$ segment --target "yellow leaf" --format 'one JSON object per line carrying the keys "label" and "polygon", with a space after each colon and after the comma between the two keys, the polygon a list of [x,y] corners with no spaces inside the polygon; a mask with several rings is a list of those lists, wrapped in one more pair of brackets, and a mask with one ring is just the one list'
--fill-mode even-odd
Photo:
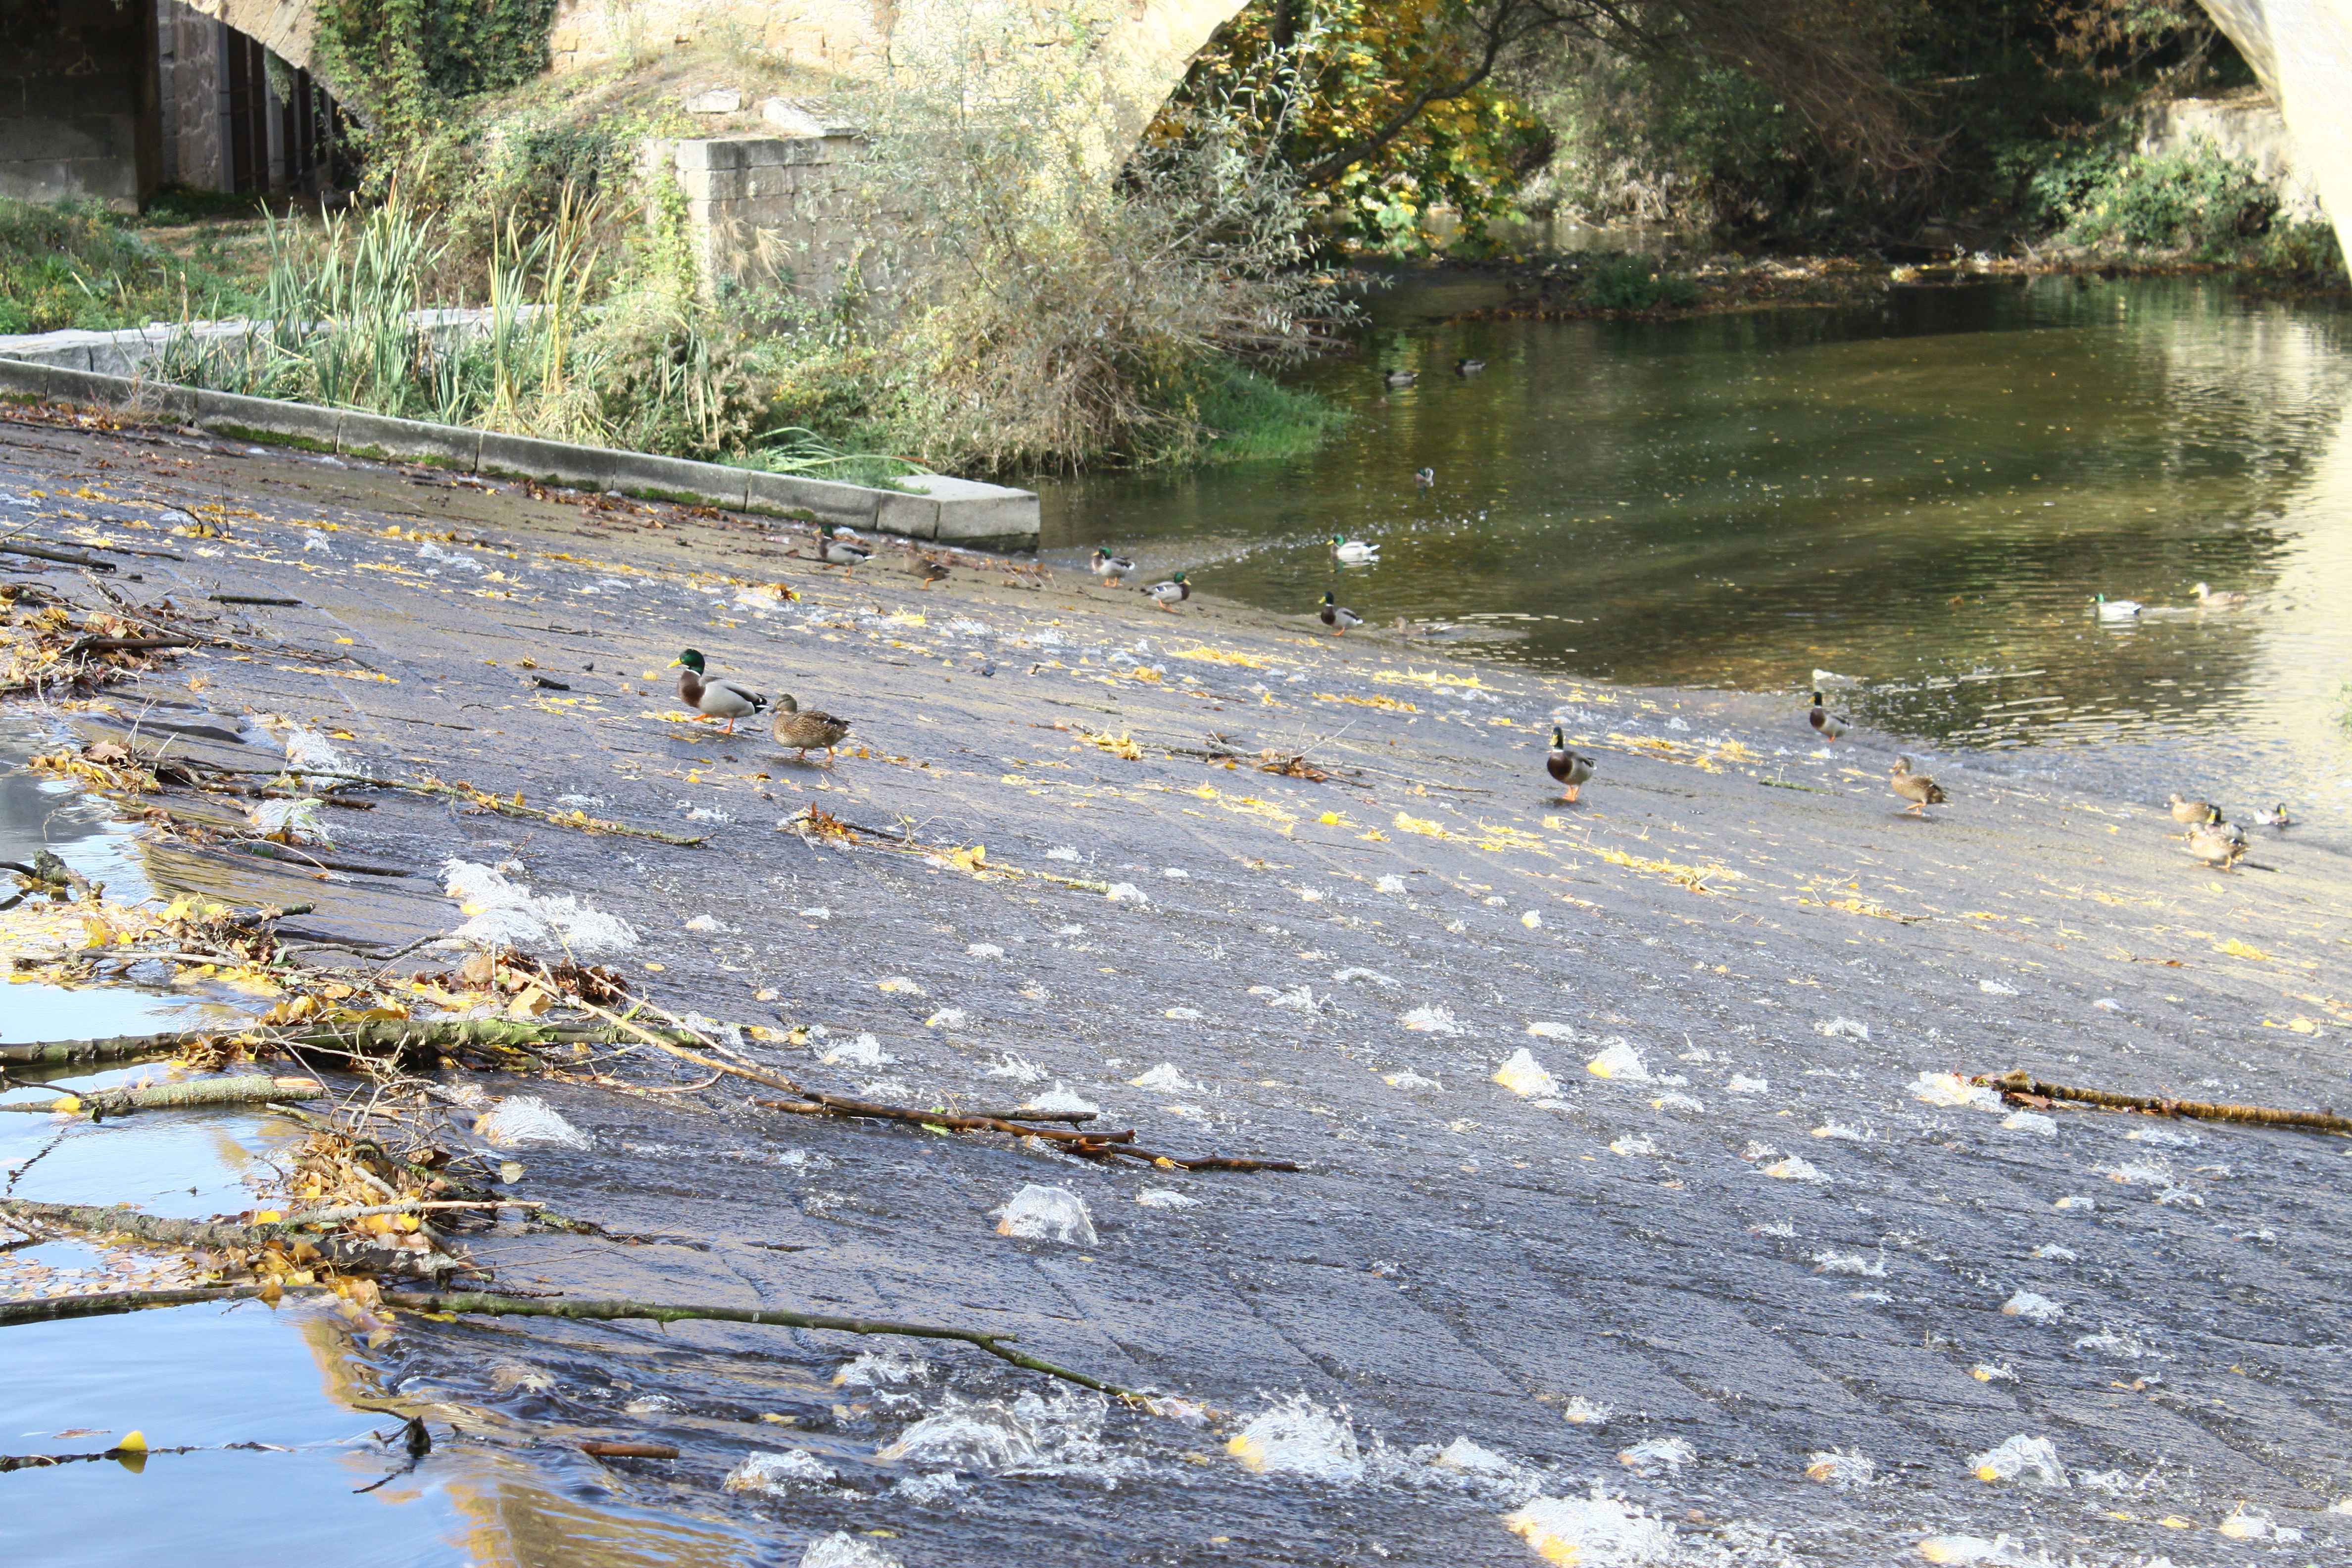
{"label": "yellow leaf", "polygon": [[148,1446],[142,1431],[135,1430],[124,1436],[117,1445],[118,1449],[127,1452],[145,1452]]}
{"label": "yellow leaf", "polygon": [[1393,826],[1402,831],[1442,839],[1453,837],[1438,823],[1432,820],[1416,818],[1401,812],[1395,816]]}

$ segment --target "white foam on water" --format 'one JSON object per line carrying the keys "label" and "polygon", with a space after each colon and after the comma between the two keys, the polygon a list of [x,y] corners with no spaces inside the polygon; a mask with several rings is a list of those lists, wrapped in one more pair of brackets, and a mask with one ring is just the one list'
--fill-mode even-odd
{"label": "white foam on water", "polygon": [[1411,1069],[1404,1069],[1385,1076],[1383,1080],[1391,1087],[1402,1090],[1416,1090],[1425,1089],[1443,1089],[1440,1080],[1425,1077]]}
{"label": "white foam on water", "polygon": [[1537,1497],[1501,1520],[1504,1527],[1523,1539],[1546,1562],[1591,1568],[1665,1568],[1682,1556],[1674,1527],[1632,1505],[1611,1497],[1596,1485],[1588,1499]]}
{"label": "white foam on water", "polygon": [[876,1037],[869,1033],[861,1032],[846,1044],[835,1046],[818,1058],[819,1062],[825,1065],[850,1066],[871,1068],[897,1064],[898,1058],[884,1050]]}
{"label": "white foam on water", "polygon": [[837,1531],[813,1540],[799,1561],[798,1568],[904,1568],[900,1561],[872,1542],[845,1531]]}
{"label": "white foam on water", "polygon": [[922,1358],[890,1351],[863,1352],[837,1371],[831,1382],[836,1386],[879,1389],[929,1383],[934,1369],[931,1363]]}
{"label": "white foam on water", "polygon": [[1032,1184],[1026,1186],[999,1208],[989,1212],[999,1220],[997,1234],[1020,1239],[1043,1240],[1072,1245],[1093,1245],[1098,1240],[1087,1205],[1077,1194],[1064,1188],[1045,1187]]}
{"label": "white foam on water", "polygon": [[1660,1155],[1661,1152],[1655,1143],[1645,1135],[1635,1133],[1622,1135],[1607,1145],[1612,1152],[1628,1157]]}
{"label": "white foam on water", "polygon": [[2020,1110],[2004,1118],[2000,1124],[2004,1129],[2030,1132],[2047,1137],[2055,1137],[2057,1123],[2054,1118],[2042,1113]]}
{"label": "white foam on water", "polygon": [[1171,1189],[1147,1189],[1138,1194],[1137,1203],[1145,1207],[1166,1209],[1200,1206],[1202,1200]]}
{"label": "white foam on water", "polygon": [[265,799],[249,805],[247,814],[249,824],[263,835],[282,834],[293,844],[333,847],[334,840],[320,816],[321,802],[314,798]]}
{"label": "white foam on water", "polygon": [[1704,1103],[1694,1098],[1675,1091],[1670,1091],[1650,1101],[1654,1108],[1662,1110],[1699,1114],[1705,1113],[1706,1109]]}
{"label": "white foam on water", "polygon": [[1970,1468],[1979,1479],[1988,1483],[2022,1479],[2033,1484],[2063,1488],[2069,1484],[2050,1438],[2021,1434],[2010,1437],[1993,1448],[1969,1460]]}
{"label": "white foam on water", "polygon": [[1638,1048],[1622,1040],[1616,1040],[1585,1063],[1588,1074],[1611,1080],[1643,1083],[1651,1081],[1651,1077]]}
{"label": "white foam on water", "polygon": [[1441,1006],[1423,1006],[1412,1009],[1398,1016],[1397,1022],[1406,1029],[1450,1036],[1459,1036],[1465,1032],[1463,1026],[1455,1021],[1448,1010]]}
{"label": "white foam on water", "polygon": [[994,944],[975,942],[968,945],[966,951],[968,956],[985,959],[1002,959],[1005,957],[1005,949]]}
{"label": "white foam on water", "polygon": [[1812,1255],[1811,1260],[1825,1274],[1876,1278],[1885,1278],[1887,1272],[1883,1254],[1874,1259],[1858,1255],[1823,1251]]}
{"label": "white foam on water", "polygon": [[1835,1449],[1812,1452],[1806,1471],[1808,1479],[1824,1484],[1844,1487],[1868,1485],[1875,1477],[1875,1462],[1864,1455]]}
{"label": "white foam on water", "polygon": [[1057,1114],[1094,1114],[1099,1111],[1099,1106],[1066,1089],[1058,1080],[1054,1089],[1033,1098],[1020,1109],[1034,1112]]}
{"label": "white foam on water", "polygon": [[516,1096],[505,1099],[474,1123],[474,1132],[497,1148],[539,1145],[583,1149],[593,1148],[593,1140],[537,1096]]}
{"label": "white foam on water", "polygon": [[1580,1395],[1571,1395],[1562,1405],[1563,1421],[1571,1425],[1603,1426],[1613,1415],[1615,1406]]}
{"label": "white foam on water", "polygon": [[1841,1016],[1817,1023],[1815,1026],[1817,1032],[1828,1037],[1849,1037],[1867,1041],[1870,1037],[1869,1025],[1861,1021]]}
{"label": "white foam on water", "polygon": [[2058,1244],[2042,1244],[2033,1248],[2030,1256],[2038,1259],[2049,1259],[2071,1262],[2078,1260],[2078,1254],[2072,1249]]}
{"label": "white foam on water", "polygon": [[1105,896],[1111,901],[1148,904],[1149,900],[1139,888],[1131,883],[1122,882],[1110,885]]}
{"label": "white foam on water", "polygon": [[1685,1465],[1696,1462],[1696,1452],[1691,1444],[1678,1437],[1643,1439],[1617,1455],[1619,1462],[1645,1475],[1654,1474],[1662,1469],[1678,1476]]}
{"label": "white foam on water", "polygon": [[986,1076],[1009,1078],[1024,1083],[1043,1081],[1048,1075],[1045,1068],[1015,1054],[1007,1052],[1003,1058],[990,1065],[985,1070]]}
{"label": "white foam on water", "polygon": [[630,950],[639,945],[639,934],[622,919],[582,904],[573,895],[536,897],[529,885],[509,880],[504,870],[453,858],[442,866],[445,890],[470,918],[449,934],[455,939],[482,946],[510,945],[532,948],[556,940],[575,955],[593,955]]}
{"label": "white foam on water", "polygon": [[1482,1447],[1465,1435],[1460,1436],[1433,1457],[1431,1464],[1468,1474],[1494,1478],[1508,1478],[1517,1472],[1518,1466],[1508,1458]]}
{"label": "white foam on water", "polygon": [[968,1401],[950,1394],[941,1408],[914,1424],[874,1456],[881,1462],[993,1475],[1076,1477],[1096,1480],[1108,1489],[1149,1468],[1142,1459],[1117,1454],[1100,1437],[1108,1404],[1101,1397],[1058,1390],[1048,1395],[1025,1391],[1013,1400]]}
{"label": "white foam on water", "polygon": [[1328,1409],[1303,1393],[1290,1396],[1252,1418],[1227,1444],[1227,1451],[1252,1473],[1294,1475],[1327,1481],[1352,1482],[1363,1478],[1366,1465],[1345,1405]]}
{"label": "white foam on water", "polygon": [[2050,1298],[2030,1290],[2019,1289],[2000,1308],[2002,1314],[2038,1323],[2046,1323],[2057,1321],[2063,1316],[2064,1308]]}
{"label": "white foam on water", "polygon": [[1202,1021],[1207,1016],[1200,1010],[1192,1007],[1180,1005],[1166,1009],[1162,1016],[1171,1020],[1190,1022],[1194,1021]]}
{"label": "white foam on water", "polygon": [[1753,1078],[1735,1073],[1726,1085],[1727,1092],[1740,1095],[1761,1095],[1769,1093],[1769,1079]]}
{"label": "white foam on water", "polygon": [[1198,1091],[1206,1087],[1187,1079],[1173,1064],[1163,1063],[1139,1076],[1128,1080],[1132,1086],[1173,1093]]}
{"label": "white foam on water", "polygon": [[1928,1104],[1940,1107],[1969,1107],[1997,1112],[2003,1109],[2000,1093],[1988,1088],[1971,1085],[1958,1073],[1921,1071],[1912,1087],[1913,1098]]}
{"label": "white foam on water", "polygon": [[925,1020],[926,1026],[939,1028],[958,1028],[965,1025],[968,1016],[964,1009],[950,1007],[939,1010]]}
{"label": "white foam on water", "polygon": [[782,1452],[763,1451],[749,1454],[727,1476],[722,1484],[724,1490],[783,1500],[834,1481],[836,1473],[810,1453],[800,1449]]}
{"label": "white foam on water", "polygon": [[1364,967],[1350,967],[1335,972],[1330,978],[1336,984],[1344,984],[1358,980],[1364,980],[1384,987],[1394,986],[1399,982],[1381,972]]}
{"label": "white foam on water", "polygon": [[1516,1050],[1493,1076],[1492,1080],[1522,1098],[1536,1099],[1552,1098],[1560,1094],[1560,1085],[1526,1047]]}
{"label": "white foam on water", "polygon": [[1816,1138],[1841,1141],[1869,1142],[1873,1135],[1869,1130],[1851,1127],[1829,1118],[1821,1125],[1811,1130],[1810,1135]]}
{"label": "white foam on water", "polygon": [[1832,1179],[1800,1156],[1789,1155],[1770,1165],[1762,1167],[1761,1173],[1776,1179],[1794,1181],[1828,1185]]}

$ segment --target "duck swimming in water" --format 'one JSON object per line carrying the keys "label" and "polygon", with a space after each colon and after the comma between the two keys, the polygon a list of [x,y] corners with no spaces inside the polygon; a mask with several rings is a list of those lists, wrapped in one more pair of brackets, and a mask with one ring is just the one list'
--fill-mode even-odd
{"label": "duck swimming in water", "polygon": [[1343,535],[1334,534],[1330,539],[1330,554],[1342,563],[1351,564],[1378,563],[1381,545],[1346,539]]}

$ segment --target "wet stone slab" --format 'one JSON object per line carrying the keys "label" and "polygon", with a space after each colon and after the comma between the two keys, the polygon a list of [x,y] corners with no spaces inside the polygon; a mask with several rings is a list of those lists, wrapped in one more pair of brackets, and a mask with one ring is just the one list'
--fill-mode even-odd
{"label": "wet stone slab", "polygon": [[[480,1083],[543,1098],[585,1144],[519,1148],[520,1193],[648,1241],[509,1237],[478,1247],[509,1289],[878,1315],[1015,1332],[1032,1352],[1211,1408],[1206,1428],[1112,1406],[957,1350],[903,1345],[887,1372],[847,1338],[735,1325],[412,1324],[367,1363],[383,1387],[499,1455],[498,1527],[518,1542],[559,1537],[585,1496],[633,1562],[694,1521],[697,1561],[785,1562],[836,1530],[901,1563],[1529,1562],[1503,1517],[1538,1495],[1647,1510],[1658,1562],[1881,1563],[1951,1535],[2094,1563],[2325,1559],[2343,1545],[2346,1263],[2343,1141],[2263,1129],[1948,1102],[1921,1075],[2024,1068],[2053,1080],[2296,1107],[2342,1103],[2347,876],[2335,849],[2271,836],[2228,878],[2191,866],[2159,805],[2061,795],[2010,757],[1921,756],[1953,796],[1929,821],[1902,818],[1883,781],[1897,739],[1866,734],[1829,755],[1783,698],[1612,689],[1194,600],[1178,616],[1077,580],[965,563],[925,591],[896,546],[852,578],[794,557],[809,536],[786,524],[164,437],[20,426],[0,459],[0,485],[96,493],[47,530],[155,545],[165,509],[227,501],[228,536],[141,563],[146,595],[280,594],[299,607],[220,607],[234,637],[110,696],[118,721],[149,700],[200,705],[267,748],[312,728],[357,763],[709,839],[698,848],[590,835],[408,799],[335,816],[338,853],[432,875],[460,858],[627,922],[635,942],[600,953],[668,1007],[770,1031],[741,1048],[805,1083],[908,1103],[993,1110],[1062,1088],[1155,1151],[1297,1159],[1301,1174],[1089,1166],[1006,1138],[780,1115],[728,1089],[636,1099],[585,1084]],[[689,645],[726,676],[854,719],[852,747],[828,766],[679,719],[667,662]],[[317,900],[323,930],[397,941],[468,919],[436,881],[322,881],[257,863],[236,884]],[[803,806],[1069,882],[778,830]],[[995,1212],[1030,1184],[1083,1199],[1093,1242],[1001,1236]],[[1976,1460],[2013,1436],[2050,1438],[2066,1485],[1978,1479]],[[1601,763],[1576,805],[1559,805],[1539,764],[1555,712]],[[1308,753],[1327,782],[1226,767],[1192,752]],[[583,1460],[583,1435],[675,1443],[680,1460]],[[1808,1479],[1832,1450],[1870,1459],[1870,1485]],[[658,1057],[606,1068],[661,1089],[693,1080]],[[1522,1095],[1494,1078],[1522,1049],[1552,1081]]]}

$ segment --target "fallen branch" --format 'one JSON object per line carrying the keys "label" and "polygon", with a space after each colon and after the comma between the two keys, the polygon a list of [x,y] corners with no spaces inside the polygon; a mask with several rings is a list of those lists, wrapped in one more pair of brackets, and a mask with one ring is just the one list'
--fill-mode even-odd
{"label": "fallen branch", "polygon": [[[344,1025],[311,1025],[251,1031],[251,1037],[260,1047],[299,1047],[350,1056],[389,1056],[406,1051],[467,1047],[521,1047],[539,1042],[618,1044],[643,1038],[645,1030],[493,1018],[489,1019],[371,1020]],[[99,1038],[0,1045],[0,1065],[26,1065],[123,1059],[170,1053],[188,1045],[238,1030],[207,1029]],[[231,963],[231,959],[120,950],[106,956],[117,958],[185,958],[190,962]],[[681,1039],[699,1039],[691,1030],[667,1031]]]}
{"label": "fallen branch", "polygon": [[[129,1207],[63,1205],[0,1196],[0,1215],[25,1217],[96,1235],[122,1235],[156,1245],[215,1250],[244,1250],[293,1243],[314,1252],[319,1258],[339,1268],[372,1274],[432,1275],[467,1266],[464,1260],[429,1247],[420,1250],[380,1245],[355,1237],[318,1234],[299,1220],[248,1226],[151,1215]],[[0,1325],[11,1321],[0,1314]]]}
{"label": "fallen branch", "polygon": [[434,797],[463,801],[505,816],[592,832],[643,837],[682,847],[698,847],[707,842],[709,835],[686,836],[589,817],[583,812],[560,813],[529,806],[462,783],[453,785],[434,778],[419,781],[381,778],[364,773],[323,771],[289,765],[277,768],[230,767],[192,761],[186,764],[221,774],[297,777],[308,781],[324,780],[351,782]]}
{"label": "fallen branch", "polygon": [[100,561],[86,555],[20,543],[0,542],[0,552],[93,569],[101,573],[110,574],[117,570],[115,563]]}
{"label": "fallen branch", "polygon": [[1977,1075],[1971,1081],[1979,1085],[1996,1088],[2011,1098],[2036,1097],[2045,1100],[2071,1100],[2165,1116],[2284,1127],[2338,1133],[2352,1133],[2352,1119],[2327,1111],[2315,1112],[2289,1110],[2264,1107],[2191,1101],[2053,1084],[2035,1078],[2019,1068],[1999,1075]]}
{"label": "fallen branch", "polygon": [[[686,1321],[717,1321],[876,1336],[887,1335],[968,1343],[1013,1365],[1059,1378],[1101,1393],[1131,1399],[1144,1398],[1139,1393],[1008,1348],[1018,1337],[973,1330],[800,1313],[783,1310],[644,1303],[628,1300],[537,1300],[473,1292],[436,1293],[385,1290],[380,1294],[383,1304],[425,1314],[526,1316],[593,1321],[646,1321],[667,1323]],[[233,1287],[205,1289],[131,1291],[0,1301],[0,1326],[123,1313],[150,1308],[259,1299],[278,1293],[268,1287]]]}
{"label": "fallen branch", "polygon": [[228,605],[290,607],[302,605],[303,601],[292,597],[232,594],[215,594],[207,596],[210,601]]}
{"label": "fallen branch", "polygon": [[0,1111],[87,1113],[94,1120],[144,1110],[172,1109],[324,1098],[325,1089],[311,1080],[247,1076],[68,1094],[45,1102],[0,1102]]}
{"label": "fallen branch", "polygon": [[78,639],[64,649],[59,657],[68,658],[93,652],[137,651],[200,646],[195,639],[181,637],[135,637],[87,636]]}

